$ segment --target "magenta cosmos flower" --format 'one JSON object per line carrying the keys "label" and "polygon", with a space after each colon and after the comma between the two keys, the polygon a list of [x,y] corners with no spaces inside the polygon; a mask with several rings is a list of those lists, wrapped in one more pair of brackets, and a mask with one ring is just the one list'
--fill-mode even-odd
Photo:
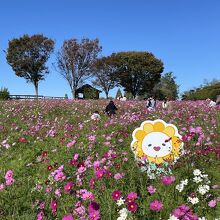
{"label": "magenta cosmos flower", "polygon": [[135,192],[130,192],[127,196],[127,198],[131,200],[135,200],[137,197],[137,193]]}
{"label": "magenta cosmos flower", "polygon": [[68,214],[64,216],[63,216],[62,220],[74,220],[73,216],[71,215],[73,214]]}
{"label": "magenta cosmos flower", "polygon": [[56,200],[52,200],[51,204],[50,205],[50,206],[52,213],[55,213],[57,209],[57,201]]}
{"label": "magenta cosmos flower", "polygon": [[175,177],[173,176],[165,176],[161,178],[161,182],[165,185],[168,185],[173,184],[171,183],[175,181]]}
{"label": "magenta cosmos flower", "polygon": [[68,182],[64,187],[64,191],[67,193],[69,193],[74,185],[74,183],[72,182]]}
{"label": "magenta cosmos flower", "polygon": [[99,220],[100,219],[100,215],[99,211],[93,210],[93,211],[89,213],[90,220]]}
{"label": "magenta cosmos flower", "polygon": [[151,202],[150,205],[150,210],[156,211],[160,211],[162,209],[163,205],[160,201],[156,200],[155,200]]}
{"label": "magenta cosmos flower", "polygon": [[132,202],[127,205],[127,209],[132,212],[135,212],[137,210],[138,206],[135,202]]}
{"label": "magenta cosmos flower", "polygon": [[156,188],[153,186],[151,185],[147,187],[147,189],[148,193],[153,194],[156,192]]}
{"label": "magenta cosmos flower", "polygon": [[112,198],[113,200],[117,200],[121,198],[121,192],[119,191],[114,191],[112,194]]}

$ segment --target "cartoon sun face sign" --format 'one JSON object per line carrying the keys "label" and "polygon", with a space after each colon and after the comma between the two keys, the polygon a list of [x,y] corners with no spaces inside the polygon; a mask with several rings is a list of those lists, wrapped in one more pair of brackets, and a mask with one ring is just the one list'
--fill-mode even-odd
{"label": "cartoon sun face sign", "polygon": [[146,157],[148,161],[158,164],[165,162],[171,162],[175,160],[180,156],[183,145],[181,141],[181,135],[179,135],[177,128],[171,124],[167,124],[162,120],[156,120],[154,121],[144,121],[139,128],[135,129],[132,134],[133,140],[131,146],[131,148],[135,155],[137,159],[142,159],[140,158]]}

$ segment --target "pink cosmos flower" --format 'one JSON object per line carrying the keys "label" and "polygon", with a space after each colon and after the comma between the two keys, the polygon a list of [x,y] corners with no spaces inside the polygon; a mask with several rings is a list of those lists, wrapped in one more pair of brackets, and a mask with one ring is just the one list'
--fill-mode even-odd
{"label": "pink cosmos flower", "polygon": [[62,171],[58,171],[54,176],[54,180],[58,182],[59,181],[61,181],[65,179],[66,178],[63,172]]}
{"label": "pink cosmos flower", "polygon": [[44,213],[45,212],[41,211],[37,214],[36,219],[37,220],[43,220],[44,214]]}
{"label": "pink cosmos flower", "polygon": [[117,173],[114,175],[114,179],[118,180],[123,178],[125,174],[123,173]]}
{"label": "pink cosmos flower", "polygon": [[89,182],[90,187],[93,189],[95,185],[95,179],[92,178]]}
{"label": "pink cosmos flower", "polygon": [[63,216],[62,220],[74,220],[73,216],[71,215],[73,214],[68,214],[64,216]]}
{"label": "pink cosmos flower", "polygon": [[67,193],[69,193],[74,185],[74,183],[73,182],[69,182],[65,184],[67,185],[64,186],[64,191]]}
{"label": "pink cosmos flower", "polygon": [[173,176],[164,176],[161,178],[161,182],[165,185],[168,185],[173,184],[171,183],[175,181],[175,177]]}
{"label": "pink cosmos flower", "polygon": [[5,178],[6,180],[12,178],[13,176],[13,171],[12,170],[8,170],[5,175]]}
{"label": "pink cosmos flower", "polygon": [[89,213],[90,220],[99,220],[100,219],[100,215],[99,211],[97,211],[93,210],[93,211]]}
{"label": "pink cosmos flower", "polygon": [[129,211],[134,212],[137,210],[138,206],[135,202],[130,202],[132,203],[128,203],[127,208]]}
{"label": "pink cosmos flower", "polygon": [[215,207],[217,203],[216,200],[212,200],[208,202],[208,206],[212,208],[214,208]]}
{"label": "pink cosmos flower", "polygon": [[150,205],[150,210],[156,211],[160,211],[162,209],[163,205],[160,201],[156,200],[155,200],[151,202]]}
{"label": "pink cosmos flower", "polygon": [[81,202],[77,202],[74,209],[74,213],[79,216],[83,216],[84,215],[86,210],[85,209],[85,208],[82,204]]}
{"label": "pink cosmos flower", "polygon": [[84,200],[94,200],[94,196],[92,192],[86,191],[86,192],[82,194],[81,198]]}
{"label": "pink cosmos flower", "polygon": [[95,175],[97,179],[101,179],[103,176],[105,172],[105,170],[104,169],[100,169],[96,171],[95,174]]}
{"label": "pink cosmos flower", "polygon": [[57,204],[58,204],[57,200],[52,200],[51,204],[50,205],[50,206],[52,213],[55,213],[57,209]]}
{"label": "pink cosmos flower", "polygon": [[114,191],[112,194],[112,198],[113,200],[117,200],[121,198],[121,192],[119,191]]}
{"label": "pink cosmos flower", "polygon": [[0,183],[0,191],[2,191],[5,187],[6,186],[2,183],[1,185]]}
{"label": "pink cosmos flower", "polygon": [[12,178],[8,179],[6,181],[6,186],[9,186],[13,184],[15,180]]}
{"label": "pink cosmos flower", "polygon": [[130,192],[127,196],[128,199],[135,200],[137,197],[137,193],[135,192]]}
{"label": "pink cosmos flower", "polygon": [[88,209],[89,213],[93,211],[95,211],[99,210],[100,207],[99,204],[98,204],[94,201],[93,201],[89,204]]}
{"label": "pink cosmos flower", "polygon": [[156,192],[156,188],[153,186],[151,185],[147,187],[147,190],[151,195],[155,193]]}
{"label": "pink cosmos flower", "polygon": [[54,196],[60,197],[61,195],[61,189],[59,188],[57,189],[56,189],[54,193],[56,195]]}
{"label": "pink cosmos flower", "polygon": [[74,140],[72,141],[68,143],[67,144],[68,149],[69,148],[73,146],[76,142],[76,140]]}

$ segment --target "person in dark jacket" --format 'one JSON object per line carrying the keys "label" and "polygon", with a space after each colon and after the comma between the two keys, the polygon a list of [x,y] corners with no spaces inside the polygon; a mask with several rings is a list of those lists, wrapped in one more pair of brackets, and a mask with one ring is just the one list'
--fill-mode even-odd
{"label": "person in dark jacket", "polygon": [[107,106],[106,105],[105,111],[110,117],[115,114],[117,113],[115,112],[117,109],[117,108],[112,100],[111,100]]}

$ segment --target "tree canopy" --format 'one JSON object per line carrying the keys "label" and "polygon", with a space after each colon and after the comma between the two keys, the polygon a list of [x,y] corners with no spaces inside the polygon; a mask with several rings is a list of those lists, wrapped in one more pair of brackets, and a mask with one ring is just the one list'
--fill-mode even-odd
{"label": "tree canopy", "polygon": [[71,89],[72,94],[74,99],[75,98],[76,98],[75,94],[76,90],[79,86],[81,84],[92,75],[92,69],[91,71],[92,66],[96,60],[98,55],[101,50],[101,46],[99,44],[99,39],[91,40],[87,38],[84,38],[80,41],[76,39],[65,40],[61,48],[57,54],[57,69],[60,74],[66,79]]}
{"label": "tree canopy", "polygon": [[198,88],[187,91],[182,95],[182,99],[185,100],[200,100],[211,99],[215,101],[218,95],[220,95],[220,81],[216,80],[210,83],[207,83],[204,85]]}
{"label": "tree canopy", "polygon": [[177,97],[178,99],[178,90],[179,86],[177,84],[175,80],[176,78],[173,74],[172,72],[167,72],[169,73],[165,73],[161,78],[158,84],[155,85],[154,90],[154,95],[158,98],[156,99],[162,100],[166,97],[170,99],[175,100]]}
{"label": "tree canopy", "polygon": [[44,80],[47,73],[49,73],[48,68],[46,65],[47,60],[48,60],[50,55],[53,51],[54,47],[54,41],[42,35],[35,35],[31,36],[25,35],[19,38],[15,38],[9,41],[9,45],[7,51],[6,58],[8,63],[12,68],[17,76],[25,78],[29,82],[34,83],[36,95],[38,95],[38,85],[40,80]]}
{"label": "tree canopy", "polygon": [[159,80],[163,71],[163,65],[162,61],[156,58],[152,53],[146,52],[135,52],[125,52],[113,53],[111,56],[114,61],[115,65],[117,68],[117,77],[121,86],[125,88],[125,91],[130,92],[134,99],[137,95],[141,95],[145,93],[153,90],[154,86]]}
{"label": "tree canopy", "polygon": [[93,75],[95,78],[94,82],[93,80],[93,85],[98,87],[102,89],[105,93],[106,94],[106,98],[108,98],[109,91],[115,87],[118,84],[115,71],[116,71],[116,69],[113,62],[112,61],[111,57],[102,57],[95,62],[92,69]]}

